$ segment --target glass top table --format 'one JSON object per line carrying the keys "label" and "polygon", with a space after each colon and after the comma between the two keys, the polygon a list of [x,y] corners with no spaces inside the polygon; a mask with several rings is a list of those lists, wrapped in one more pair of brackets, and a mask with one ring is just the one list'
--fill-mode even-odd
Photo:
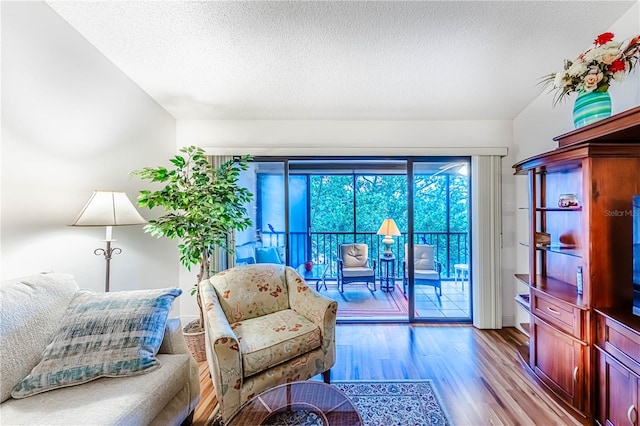
{"label": "glass top table", "polygon": [[314,264],[311,270],[307,271],[304,264],[301,264],[297,269],[297,271],[306,281],[310,283],[315,280],[316,291],[319,291],[321,286],[320,284],[321,282],[324,287],[326,291],[327,287],[325,279],[329,264]]}
{"label": "glass top table", "polygon": [[315,381],[298,381],[277,386],[262,392],[246,403],[234,414],[226,425],[233,426],[259,425],[264,426],[270,425],[277,426],[290,424],[305,425],[309,424],[327,426],[331,425],[354,426],[363,426],[363,420],[351,400],[340,390],[328,384]]}

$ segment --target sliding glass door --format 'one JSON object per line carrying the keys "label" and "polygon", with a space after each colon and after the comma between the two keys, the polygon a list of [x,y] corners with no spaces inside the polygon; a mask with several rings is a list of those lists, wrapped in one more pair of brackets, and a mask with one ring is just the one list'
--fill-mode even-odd
{"label": "sliding glass door", "polygon": [[[470,321],[469,235],[469,158],[389,159],[280,159],[258,158],[242,178],[255,196],[254,204],[249,208],[254,224],[254,228],[236,236],[236,263],[256,262],[277,261],[290,265],[304,274],[305,262],[314,268],[305,275],[324,294],[339,301],[338,319],[350,320],[431,321]],[[340,244],[354,243],[366,245],[368,266],[375,269],[376,287],[355,281],[339,289],[337,280],[341,277],[338,264]],[[382,227],[391,219],[396,227]]]}
{"label": "sliding glass door", "polygon": [[444,161],[420,161],[412,162],[413,178],[412,196],[413,228],[411,243],[412,253],[407,249],[407,257],[411,258],[411,268],[408,269],[410,293],[412,297],[415,319],[446,320],[471,320],[471,315],[469,267],[470,251],[470,210],[469,177],[470,161],[463,158]]}
{"label": "sliding glass door", "polygon": [[236,265],[259,263],[288,263],[287,244],[288,239],[286,207],[289,201],[285,195],[287,186],[285,161],[257,161],[251,163],[249,169],[241,174],[240,183],[255,195],[251,205],[246,207],[253,224],[247,230],[236,233],[234,255]]}

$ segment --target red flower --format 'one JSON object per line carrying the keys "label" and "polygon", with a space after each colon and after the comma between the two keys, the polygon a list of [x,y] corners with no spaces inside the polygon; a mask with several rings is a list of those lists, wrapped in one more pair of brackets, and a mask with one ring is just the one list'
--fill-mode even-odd
{"label": "red flower", "polygon": [[625,63],[621,60],[617,59],[611,63],[610,68],[611,72],[616,73],[614,72],[624,71],[625,69]]}
{"label": "red flower", "polygon": [[596,46],[603,45],[610,41],[614,39],[614,34],[610,32],[607,32],[600,35],[595,39],[594,43]]}

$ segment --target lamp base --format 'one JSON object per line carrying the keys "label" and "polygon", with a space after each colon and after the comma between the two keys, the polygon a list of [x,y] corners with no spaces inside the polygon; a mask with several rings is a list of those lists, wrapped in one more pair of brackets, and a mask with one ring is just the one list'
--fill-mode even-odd
{"label": "lamp base", "polygon": [[382,242],[384,246],[384,256],[387,257],[391,257],[393,254],[391,250],[392,246],[394,242],[393,238],[390,236],[385,236],[385,237],[382,241]]}

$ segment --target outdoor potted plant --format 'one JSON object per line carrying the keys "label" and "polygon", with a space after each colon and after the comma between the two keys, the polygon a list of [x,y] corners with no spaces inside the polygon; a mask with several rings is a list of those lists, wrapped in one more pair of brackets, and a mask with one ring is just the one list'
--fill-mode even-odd
{"label": "outdoor potted plant", "polygon": [[205,360],[204,347],[204,319],[199,292],[198,282],[211,276],[210,258],[215,246],[231,251],[227,244],[227,238],[233,230],[245,230],[252,224],[244,205],[253,199],[253,195],[249,190],[238,185],[239,172],[247,169],[250,156],[243,156],[226,162],[217,169],[211,166],[201,147],[190,146],[179,150],[186,155],[177,155],[169,161],[174,167],[146,167],[131,173],[146,181],[164,183],[164,187],[158,190],[141,190],[138,199],[139,206],[148,208],[163,207],[167,213],[145,225],[145,231],[156,237],[178,238],[182,241],[179,245],[180,261],[189,271],[193,265],[199,265],[196,282],[190,294],[196,295],[199,308],[199,320],[192,321],[183,328],[187,343],[195,359],[199,361]]}

